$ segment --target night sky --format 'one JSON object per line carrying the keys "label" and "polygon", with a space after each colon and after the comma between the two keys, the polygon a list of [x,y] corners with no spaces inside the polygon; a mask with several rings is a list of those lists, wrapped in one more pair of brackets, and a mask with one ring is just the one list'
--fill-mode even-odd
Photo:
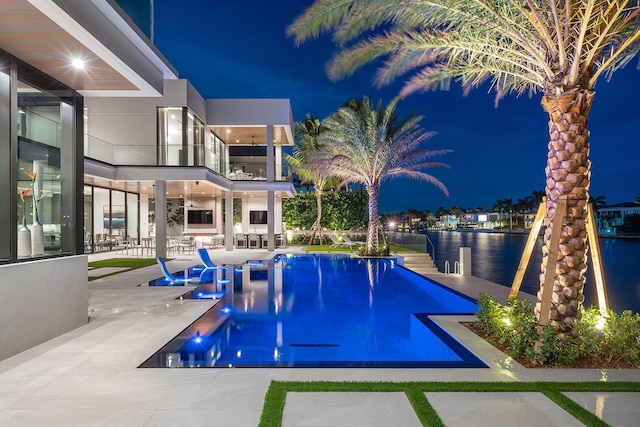
{"label": "night sky", "polygon": [[[354,76],[335,83],[330,81],[325,72],[325,65],[337,49],[327,35],[296,48],[292,39],[286,37],[286,27],[314,1],[270,0],[155,0],[155,44],[179,72],[181,78],[187,78],[205,98],[290,98],[295,121],[303,120],[307,113],[323,119],[350,99],[370,95],[376,103],[381,98],[385,105],[397,94],[403,84],[401,79],[381,89],[371,85],[375,64],[359,70]],[[380,197],[380,213],[393,213],[411,209],[436,211],[440,207],[490,208],[498,199],[512,198],[514,203],[536,190],[544,190],[548,135],[547,126],[548,117],[540,105],[541,94],[532,97],[509,95],[494,109],[494,93],[488,93],[488,87],[478,88],[465,97],[459,85],[452,84],[450,91],[416,93],[401,101],[398,108],[402,116],[414,111],[423,116],[422,128],[438,133],[426,144],[429,149],[454,149],[452,153],[432,159],[450,164],[450,169],[435,168],[427,171],[445,183],[451,193],[448,198],[432,185],[418,181],[402,179],[384,182]],[[590,114],[592,177],[591,196],[604,196],[608,205],[633,201],[640,191],[640,73],[637,57],[626,68],[615,73],[609,82],[602,78],[595,87],[596,97]]]}

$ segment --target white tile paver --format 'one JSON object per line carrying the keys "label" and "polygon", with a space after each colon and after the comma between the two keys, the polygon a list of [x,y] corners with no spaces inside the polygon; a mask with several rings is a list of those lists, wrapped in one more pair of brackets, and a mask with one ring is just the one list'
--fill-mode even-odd
{"label": "white tile paver", "polygon": [[640,423],[640,393],[635,393],[619,392],[615,393],[575,392],[565,392],[564,394],[580,405],[596,415],[599,418],[614,427],[637,427]]}
{"label": "white tile paver", "polygon": [[307,392],[293,392],[286,395],[282,423],[283,427],[297,426],[336,427],[378,426],[385,427],[410,427],[422,426],[405,394],[401,392],[329,392],[325,393]]}
{"label": "white tile paver", "polygon": [[498,392],[429,392],[425,394],[446,427],[515,427],[577,427],[584,425],[542,394],[530,392],[512,392],[508,393]]}

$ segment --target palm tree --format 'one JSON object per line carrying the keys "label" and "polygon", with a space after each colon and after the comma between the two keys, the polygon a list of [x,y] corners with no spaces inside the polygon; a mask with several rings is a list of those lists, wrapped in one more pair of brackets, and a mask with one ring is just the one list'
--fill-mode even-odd
{"label": "palm tree", "polygon": [[297,143],[294,147],[291,155],[285,153],[285,159],[302,183],[312,184],[314,189],[317,211],[316,219],[310,229],[311,233],[309,244],[312,244],[317,233],[321,245],[323,240],[321,220],[322,216],[322,195],[324,191],[330,188],[334,188],[337,183],[335,177],[318,175],[315,170],[304,167],[304,164],[310,161],[313,156],[321,149],[318,138],[325,129],[320,120],[316,118],[312,118],[310,114],[307,114],[305,120],[296,122],[295,129]]}
{"label": "palm tree", "polygon": [[545,196],[545,191],[543,190],[533,190],[530,195],[530,196],[533,200],[533,209],[537,209],[543,201]]}
{"label": "palm tree", "polygon": [[365,254],[376,254],[378,249],[378,196],[381,185],[384,181],[393,178],[407,177],[423,180],[433,184],[448,194],[446,187],[436,178],[422,171],[422,169],[439,166],[447,167],[447,164],[425,161],[430,157],[450,152],[452,150],[439,150],[431,151],[422,147],[423,142],[430,138],[434,133],[424,131],[418,124],[424,117],[411,114],[401,120],[397,117],[396,109],[399,99],[393,99],[384,109],[381,101],[375,108],[368,96],[360,100],[352,100],[322,122],[328,130],[321,133],[318,139],[320,149],[313,160],[303,167],[314,170],[320,176],[336,176],[343,179],[338,188],[354,183],[363,183],[369,195],[368,210],[369,218]]}
{"label": "palm tree", "polygon": [[[471,0],[467,1],[435,0],[427,1],[317,0],[287,29],[297,44],[330,30],[341,49],[331,61],[328,70],[330,78],[346,77],[363,65],[384,57],[384,62],[376,77],[377,84],[384,85],[407,73],[414,73],[406,82],[401,95],[427,90],[448,88],[452,79],[459,80],[466,91],[488,82],[497,95],[496,102],[506,94],[542,93],[542,106],[549,116],[549,136],[546,175],[546,218],[541,279],[546,269],[552,228],[558,201],[568,197],[566,223],[562,230],[560,245],[562,249],[554,273],[554,295],[550,314],[551,324],[559,330],[573,330],[574,320],[581,317],[586,265],[586,208],[590,176],[588,115],[594,99],[594,86],[602,75],[610,77],[613,72],[629,63],[640,49],[640,4],[623,0],[584,0],[579,2],[547,0]],[[536,313],[540,313],[541,303],[536,304]],[[377,28],[385,32],[375,35]]]}
{"label": "palm tree", "polygon": [[506,200],[502,199],[498,199],[491,208],[492,211],[497,212],[498,212],[499,216],[498,222],[501,229],[503,228],[502,217],[502,213],[504,209]]}
{"label": "palm tree", "polygon": [[593,208],[594,212],[594,214],[597,214],[600,209],[608,206],[605,200],[605,196],[600,195],[602,196],[593,197],[589,196],[589,202]]}

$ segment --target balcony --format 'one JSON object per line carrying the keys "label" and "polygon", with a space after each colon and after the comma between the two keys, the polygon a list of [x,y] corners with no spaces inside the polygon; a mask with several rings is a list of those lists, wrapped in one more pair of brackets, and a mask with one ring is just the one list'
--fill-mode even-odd
{"label": "balcony", "polygon": [[[141,145],[115,145],[90,135],[85,134],[84,145],[84,153],[85,157],[115,166],[151,166],[204,167],[233,181],[267,181],[267,158],[262,147],[263,156],[249,155],[230,156],[228,169],[225,161],[211,149],[201,145],[194,146],[145,144]],[[286,164],[276,165],[274,166],[275,174],[275,181],[291,182],[290,170]]]}

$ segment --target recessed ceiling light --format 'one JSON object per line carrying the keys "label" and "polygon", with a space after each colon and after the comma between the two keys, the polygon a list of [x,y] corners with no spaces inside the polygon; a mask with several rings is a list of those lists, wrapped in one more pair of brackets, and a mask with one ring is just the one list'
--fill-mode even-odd
{"label": "recessed ceiling light", "polygon": [[71,62],[72,66],[77,69],[84,69],[85,67],[85,62],[83,59],[77,58],[73,58]]}

